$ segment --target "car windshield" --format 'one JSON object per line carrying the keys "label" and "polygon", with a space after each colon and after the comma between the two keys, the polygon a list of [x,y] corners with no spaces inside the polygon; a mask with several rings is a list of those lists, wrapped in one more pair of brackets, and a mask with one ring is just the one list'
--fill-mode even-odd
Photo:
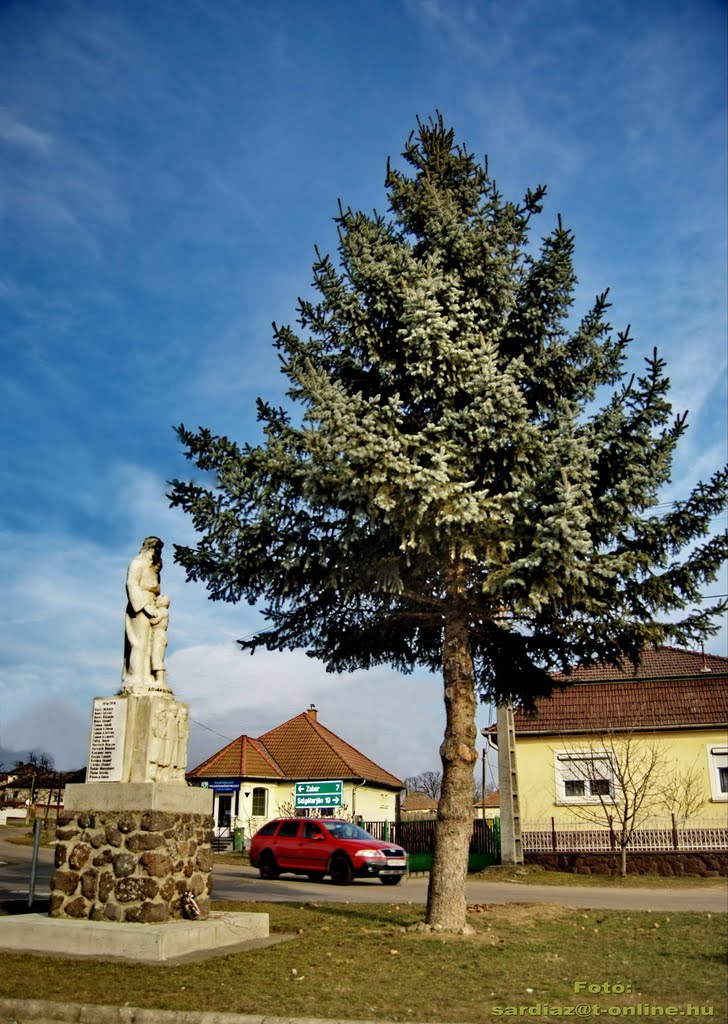
{"label": "car windshield", "polygon": [[339,839],[362,839],[371,840],[373,837],[364,830],[357,826],[346,822],[321,820],[319,823],[331,833],[334,838]]}

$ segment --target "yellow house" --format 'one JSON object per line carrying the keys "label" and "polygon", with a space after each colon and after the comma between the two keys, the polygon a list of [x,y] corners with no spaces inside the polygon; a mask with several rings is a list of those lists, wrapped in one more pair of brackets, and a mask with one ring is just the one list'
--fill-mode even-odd
{"label": "yellow house", "polygon": [[[213,789],[215,830],[217,835],[228,835],[231,829],[241,828],[248,837],[267,821],[280,816],[306,815],[312,813],[370,821],[395,821],[397,801],[405,784],[320,723],[316,709],[312,704],[307,710],[257,738],[242,735],[186,774],[189,783]],[[311,810],[296,806],[296,788],[306,783],[316,796],[309,798]],[[323,793],[336,793],[336,804],[329,807],[316,807]]]}
{"label": "yellow house", "polygon": [[599,663],[573,671],[567,688],[537,702],[536,713],[514,712],[520,814],[523,832],[551,827],[564,829],[588,821],[592,827],[607,826],[611,808],[619,799],[634,804],[637,827],[645,828],[672,823],[673,827],[712,828],[728,826],[728,658],[701,654],[664,646],[646,652],[637,671],[630,663],[620,669]]}

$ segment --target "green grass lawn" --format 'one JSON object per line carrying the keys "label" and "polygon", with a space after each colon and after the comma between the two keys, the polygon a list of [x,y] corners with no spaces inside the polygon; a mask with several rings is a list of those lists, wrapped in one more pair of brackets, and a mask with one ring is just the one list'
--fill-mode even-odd
{"label": "green grass lawn", "polygon": [[480,873],[468,876],[473,880],[488,882],[504,882],[537,885],[568,885],[582,887],[599,886],[613,888],[648,888],[665,889],[725,887],[728,883],[725,877],[704,878],[699,876],[666,877],[647,874],[635,874],[624,877],[603,875],[583,875],[570,872],[553,871],[534,865],[509,866],[501,865],[492,865]]}
{"label": "green grass lawn", "polygon": [[[468,918],[476,933],[469,937],[408,932],[407,928],[422,918],[422,909],[408,905],[215,903],[217,909],[269,912],[272,932],[291,934],[290,942],[183,966],[129,965],[5,953],[0,978],[0,993],[7,997],[44,999],[161,1008],[367,1019],[481,1022],[492,1019],[492,1008],[548,1002],[553,1007],[588,1002],[603,1008],[645,1003],[662,1006],[706,1005],[712,1007],[714,1021],[728,1020],[725,914],[578,911],[547,905],[508,905],[473,909]],[[595,985],[623,983],[632,991],[613,995],[575,993],[577,981]]]}

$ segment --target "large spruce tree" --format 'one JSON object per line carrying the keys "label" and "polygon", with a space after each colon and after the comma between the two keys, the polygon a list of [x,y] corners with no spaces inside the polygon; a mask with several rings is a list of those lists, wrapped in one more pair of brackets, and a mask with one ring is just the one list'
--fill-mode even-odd
{"label": "large spruce tree", "polygon": [[458,929],[465,920],[465,876],[472,821],[476,696],[526,703],[552,690],[551,672],[595,659],[637,659],[643,647],[669,640],[690,645],[714,631],[715,608],[696,610],[702,584],[714,579],[726,554],[725,537],[710,536],[711,521],[727,501],[725,470],[663,516],[650,511],[669,478],[672,453],[687,424],[684,415],[672,417],[663,361],[652,353],[641,377],[624,379],[628,331],[613,333],[607,319],[607,294],[600,295],[580,322],[569,320],[575,281],[572,233],[559,222],[535,249],[529,242],[530,220],[541,211],[544,187],[529,191],[520,204],[504,201],[489,173],[454,137],[438,115],[413,132],[403,153],[408,173],[387,167],[388,216],[338,209],[339,261],[318,254],[313,269],[317,301],[300,300],[300,331],[274,325],[275,343],[290,385],[288,410],[258,401],[265,442],[241,447],[206,430],[177,430],[190,460],[213,476],[210,486],[174,480],[170,500],[188,512],[202,537],[196,548],[176,547],[176,557],[192,580],[204,580],[213,600],[262,602],[271,628],[241,645],[249,650],[302,648],[337,672],[386,663],[406,672],[420,665],[443,673],[446,726],[441,751],[443,777],[427,921]]}

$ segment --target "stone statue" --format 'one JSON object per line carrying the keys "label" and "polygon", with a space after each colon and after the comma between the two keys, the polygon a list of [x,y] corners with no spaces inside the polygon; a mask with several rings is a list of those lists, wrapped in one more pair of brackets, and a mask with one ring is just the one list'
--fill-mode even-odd
{"label": "stone statue", "polygon": [[151,721],[151,735],[148,752],[150,781],[161,782],[184,781],[187,745],[189,730],[187,706],[174,701],[157,701]]}
{"label": "stone statue", "polygon": [[153,691],[171,693],[166,682],[166,670],[164,666],[164,656],[167,643],[167,632],[169,599],[160,593],[160,574],[162,567],[161,551],[164,543],[157,537],[146,537],[139,553],[129,565],[126,582],[127,602],[125,621],[124,663],[122,673],[122,692],[139,694]]}
{"label": "stone statue", "polygon": [[169,608],[170,602],[168,597],[160,594],[156,599],[155,606],[156,616],[150,620],[152,628],[150,655],[151,669],[157,684],[166,686],[166,671],[164,660],[167,643],[167,630],[169,619]]}

